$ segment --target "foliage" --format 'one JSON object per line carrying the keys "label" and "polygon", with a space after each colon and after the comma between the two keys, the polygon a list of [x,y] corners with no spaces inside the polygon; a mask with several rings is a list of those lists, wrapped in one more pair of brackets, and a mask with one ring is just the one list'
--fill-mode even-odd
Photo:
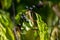
{"label": "foliage", "polygon": [[58,15],[57,17],[56,14],[53,13],[55,13],[52,9],[54,5],[58,5],[59,9],[60,7],[60,2],[59,4],[60,1],[58,0],[59,1],[53,0],[47,0],[49,1],[45,0],[0,0],[0,40],[21,40],[19,39],[24,40],[50,40],[50,38],[51,30],[55,27],[52,27],[59,24],[57,23],[59,19]]}
{"label": "foliage", "polygon": [[[13,28],[13,24],[11,20],[10,21],[9,13],[5,12],[2,10],[0,10],[0,40],[15,40],[12,28]],[[7,16],[8,16],[8,17],[7,18]]]}
{"label": "foliage", "polygon": [[39,30],[40,40],[48,40],[48,28],[46,24],[47,23],[45,23],[41,20],[41,16],[37,14],[36,13],[37,18],[37,22]]}

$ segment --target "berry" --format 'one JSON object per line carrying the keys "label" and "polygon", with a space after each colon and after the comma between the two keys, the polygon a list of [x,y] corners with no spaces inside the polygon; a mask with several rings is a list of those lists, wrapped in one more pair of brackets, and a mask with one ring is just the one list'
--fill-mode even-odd
{"label": "berry", "polygon": [[21,17],[21,22],[28,22],[28,20],[25,15],[26,14],[22,14]]}
{"label": "berry", "polygon": [[34,8],[31,7],[28,9],[32,10]]}
{"label": "berry", "polygon": [[35,5],[32,5],[33,8],[35,8]]}
{"label": "berry", "polygon": [[21,27],[21,24],[17,24],[18,27]]}
{"label": "berry", "polygon": [[26,6],[26,9],[28,9],[28,6]]}
{"label": "berry", "polygon": [[38,1],[40,2],[35,6],[38,8],[42,8],[43,6],[43,2],[42,1]]}
{"label": "berry", "polygon": [[25,18],[25,14],[22,14],[21,17],[23,20]]}

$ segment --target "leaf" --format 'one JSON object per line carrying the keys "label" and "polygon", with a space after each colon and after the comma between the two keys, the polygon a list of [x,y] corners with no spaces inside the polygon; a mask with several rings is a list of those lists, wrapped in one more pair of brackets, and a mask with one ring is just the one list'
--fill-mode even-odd
{"label": "leaf", "polygon": [[20,3],[20,0],[17,0],[17,3]]}
{"label": "leaf", "polygon": [[29,32],[28,30],[25,36],[26,38],[24,39],[29,40],[34,40],[34,31],[33,30],[29,30]]}
{"label": "leaf", "polygon": [[[48,29],[46,23],[43,22],[40,15],[38,14],[36,14],[38,27],[39,29],[40,40],[48,40]],[[47,34],[47,35],[46,36],[46,34]]]}
{"label": "leaf", "polygon": [[[9,15],[7,15],[7,12],[4,12],[4,11],[0,10],[0,27],[1,29],[0,29],[0,35],[1,35],[1,38],[0,38],[1,40],[15,40],[14,34],[12,29],[13,29],[13,24],[12,21],[10,19]],[[5,13],[6,13],[6,14]],[[9,14],[9,13],[8,14]]]}
{"label": "leaf", "polygon": [[[13,32],[8,26],[6,29],[6,37],[10,40],[15,40]],[[8,35],[9,35],[9,36],[8,37]]]}
{"label": "leaf", "polygon": [[1,0],[1,4],[3,9],[9,9],[11,5],[12,1],[13,0]]}

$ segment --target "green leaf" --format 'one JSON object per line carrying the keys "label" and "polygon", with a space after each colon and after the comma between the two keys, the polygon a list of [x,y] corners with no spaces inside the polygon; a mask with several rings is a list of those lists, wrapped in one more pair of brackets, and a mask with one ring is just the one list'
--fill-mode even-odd
{"label": "green leaf", "polygon": [[3,9],[9,9],[11,5],[12,1],[13,0],[1,0],[1,4]]}
{"label": "green leaf", "polygon": [[[36,14],[38,27],[39,29],[40,40],[48,40],[48,28],[46,24],[46,23],[43,22],[40,15],[38,14]],[[47,35],[46,36],[46,34],[47,34]]]}
{"label": "green leaf", "polygon": [[17,0],[17,3],[20,3],[20,0]]}

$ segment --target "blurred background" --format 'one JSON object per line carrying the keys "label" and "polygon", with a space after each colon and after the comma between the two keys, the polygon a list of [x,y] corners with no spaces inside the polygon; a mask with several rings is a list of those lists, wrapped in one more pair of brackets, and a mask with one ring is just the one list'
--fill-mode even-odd
{"label": "blurred background", "polygon": [[0,0],[0,40],[60,40],[60,0]]}

